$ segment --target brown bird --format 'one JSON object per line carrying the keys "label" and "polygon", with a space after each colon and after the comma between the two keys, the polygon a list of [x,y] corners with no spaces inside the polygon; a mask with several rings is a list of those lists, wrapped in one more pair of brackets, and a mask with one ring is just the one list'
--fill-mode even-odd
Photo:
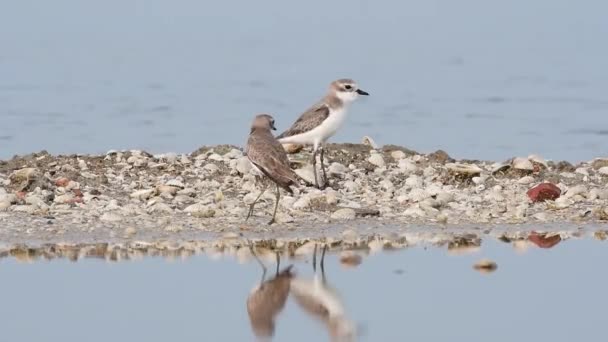
{"label": "brown bird", "polygon": [[[255,169],[275,183],[276,187],[276,199],[275,206],[272,218],[269,224],[274,224],[280,197],[280,187],[289,193],[294,194],[289,185],[298,184],[299,178],[290,167],[289,160],[281,144],[275,139],[270,130],[276,130],[272,116],[265,114],[260,114],[255,117],[252,125],[245,152],[249,160]],[[261,192],[250,206],[246,221],[251,216],[255,205],[267,188],[269,184],[266,184]]]}
{"label": "brown bird", "polygon": [[324,165],[324,151],[323,144],[332,136],[333,136],[342,125],[345,120],[349,105],[361,95],[368,95],[370,94],[360,89],[355,81],[351,79],[340,79],[332,82],[325,97],[307,110],[297,119],[291,127],[276,137],[281,144],[292,144],[313,145],[313,151],[312,162],[316,187],[321,188],[318,178],[316,166],[316,157],[320,149],[320,160],[324,181],[327,182],[327,177]]}
{"label": "brown bird", "polygon": [[257,256],[250,245],[251,252],[263,269],[262,280],[258,286],[252,290],[247,300],[247,309],[252,329],[257,338],[262,339],[269,339],[274,336],[275,326],[275,319],[282,310],[289,294],[290,284],[291,279],[294,275],[292,272],[292,264],[279,272],[279,268],[280,258],[278,253],[276,253],[277,261],[275,277],[265,281],[266,267]]}

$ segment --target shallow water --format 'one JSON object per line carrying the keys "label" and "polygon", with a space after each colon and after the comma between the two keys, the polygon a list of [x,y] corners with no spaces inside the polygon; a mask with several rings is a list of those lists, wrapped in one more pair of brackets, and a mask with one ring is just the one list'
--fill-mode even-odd
{"label": "shallow water", "polygon": [[551,159],[586,160],[606,153],[608,68],[608,46],[602,43],[608,34],[607,2],[596,0],[577,2],[554,0],[489,2],[480,0],[391,1],[373,2],[358,0],[323,1],[312,0],[295,4],[277,0],[260,2],[234,1],[209,4],[192,0],[173,3],[164,1],[112,0],[96,3],[68,0],[45,2],[27,0],[7,2],[0,14],[0,158],[46,149],[53,153],[104,152],[110,149],[144,148],[153,152],[191,152],[202,144],[244,143],[252,116],[260,111],[274,113],[279,130],[287,127],[298,114],[324,93],[328,81],[341,77],[352,77],[373,95],[354,105],[346,125],[336,136],[334,142],[359,142],[363,135],[370,135],[380,144],[393,143],[426,153],[441,148],[457,158],[494,159],[537,153]]}
{"label": "shallow water", "polygon": [[[439,247],[415,247],[367,255],[362,250],[363,262],[357,267],[344,267],[336,254],[326,254],[325,273],[328,282],[338,294],[345,312],[344,319],[357,329],[358,341],[410,340],[437,341],[453,340],[486,341],[540,340],[545,341],[605,341],[604,312],[608,301],[605,296],[608,276],[599,263],[608,256],[608,242],[588,239],[562,241],[546,249],[527,243],[527,250],[494,240],[483,241],[480,249],[467,254],[455,254]],[[2,340],[21,341],[47,340],[78,341],[165,341],[169,340],[242,341],[254,340],[245,304],[250,292],[259,282],[263,271],[253,259],[243,263],[231,258],[197,256],[172,260],[153,257],[121,262],[108,262],[97,259],[83,259],[72,263],[65,259],[20,263],[12,258],[0,258]],[[324,324],[305,313],[291,294],[276,321],[274,341],[318,341],[329,340]],[[310,279],[313,273],[309,256],[299,260],[282,259],[282,265],[293,263],[297,279]],[[484,274],[474,270],[471,265],[483,258],[488,258],[499,264],[495,272]],[[270,277],[274,272],[273,256],[262,257]]]}

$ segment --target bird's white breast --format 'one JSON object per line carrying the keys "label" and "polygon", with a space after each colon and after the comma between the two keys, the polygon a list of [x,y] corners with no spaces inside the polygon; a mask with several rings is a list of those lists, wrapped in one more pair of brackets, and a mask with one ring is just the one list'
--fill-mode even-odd
{"label": "bird's white breast", "polygon": [[343,107],[336,110],[330,110],[329,116],[318,126],[307,132],[300,134],[280,139],[279,141],[282,143],[307,144],[314,144],[315,149],[322,143],[323,143],[337,132],[337,131],[343,124],[347,115],[347,108]]}

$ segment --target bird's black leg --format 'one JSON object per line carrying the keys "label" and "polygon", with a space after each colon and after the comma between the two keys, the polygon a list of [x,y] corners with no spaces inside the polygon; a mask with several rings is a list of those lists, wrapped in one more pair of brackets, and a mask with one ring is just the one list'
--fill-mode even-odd
{"label": "bird's black leg", "polygon": [[316,165],[316,158],[318,151],[316,148],[313,148],[312,162],[314,177],[315,182],[315,186],[316,188],[320,188],[319,185],[317,172]]}
{"label": "bird's black leg", "polygon": [[324,185],[323,183],[323,188],[325,188],[328,183],[328,180],[324,163],[324,155],[325,149],[322,145],[321,147],[320,152],[320,159],[321,167],[323,175],[323,179]]}
{"label": "bird's black leg", "polygon": [[275,251],[276,261],[276,273],[275,277],[279,275],[280,261],[280,256],[278,251]]}
{"label": "bird's black leg", "polygon": [[268,187],[268,186],[267,182],[264,186],[264,187],[260,193],[256,198],[253,203],[250,204],[248,215],[247,214],[246,220],[246,222],[253,213],[254,207],[256,203],[257,203]]}
{"label": "bird's black leg", "polygon": [[275,206],[272,218],[270,222],[268,224],[270,225],[274,223],[275,223],[275,219],[279,203],[280,197],[280,189],[278,184],[276,184],[276,197]]}
{"label": "bird's black leg", "polygon": [[323,282],[325,282],[325,277],[324,264],[324,260],[327,249],[327,244],[325,244],[322,251],[320,264],[322,277]]}
{"label": "bird's black leg", "polygon": [[261,282],[262,283],[264,282],[267,270],[266,266],[264,264],[259,258],[255,252],[252,244],[250,240],[249,243],[249,247],[250,251],[254,257],[261,267],[262,267],[263,271]]}
{"label": "bird's black leg", "polygon": [[312,260],[313,268],[313,272],[317,273],[316,272],[316,260],[317,248],[317,244],[315,244],[313,252],[313,262]]}

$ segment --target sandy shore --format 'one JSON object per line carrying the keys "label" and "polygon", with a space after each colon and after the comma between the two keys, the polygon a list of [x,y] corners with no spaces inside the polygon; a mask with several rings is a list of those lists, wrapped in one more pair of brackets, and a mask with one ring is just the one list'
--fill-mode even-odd
{"label": "sandy shore", "polygon": [[[396,145],[374,149],[367,145],[349,144],[328,145],[328,188],[323,190],[302,186],[291,196],[282,196],[277,225],[267,226],[274,199],[273,191],[267,191],[250,222],[244,223],[248,205],[259,194],[260,186],[241,150],[234,146],[204,147],[190,154],[152,155],[143,151],[113,151],[97,156],[84,155],[54,156],[42,152],[0,161],[0,240],[8,246],[16,244],[40,245],[46,243],[97,243],[133,241],[184,241],[220,239],[226,236],[261,238],[299,238],[318,237],[350,230],[361,236],[368,236],[372,233],[403,233],[416,227],[438,233],[460,227],[482,227],[518,230],[522,224],[527,227],[559,225],[571,228],[582,226],[597,231],[608,221],[608,159],[596,159],[576,165],[565,162],[546,161],[537,156],[517,158],[503,162],[454,160],[441,150],[426,156]],[[555,184],[559,194],[551,200],[534,202],[526,192],[544,181]],[[301,177],[312,180],[309,150],[289,155],[294,168]]]}

